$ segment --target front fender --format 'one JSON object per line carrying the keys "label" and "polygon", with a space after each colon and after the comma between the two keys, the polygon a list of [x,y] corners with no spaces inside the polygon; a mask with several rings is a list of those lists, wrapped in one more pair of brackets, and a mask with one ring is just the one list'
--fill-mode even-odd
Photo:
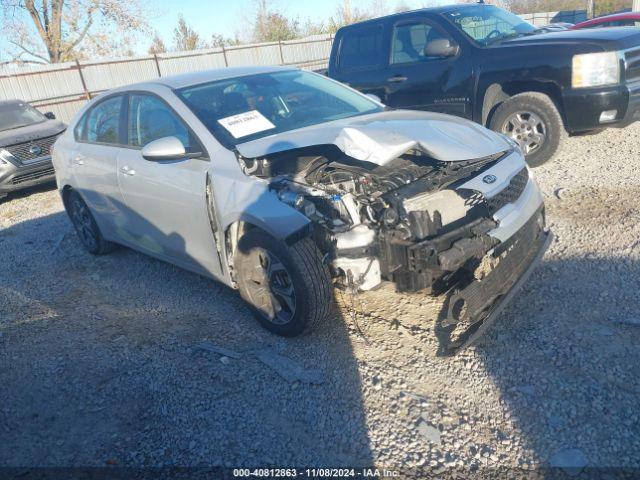
{"label": "front fender", "polygon": [[235,204],[234,208],[226,209],[222,221],[225,232],[232,223],[240,221],[250,224],[263,230],[276,239],[290,245],[310,234],[311,230],[311,223],[309,219],[294,208],[280,201],[274,193],[266,189],[264,191],[247,199],[241,205]]}

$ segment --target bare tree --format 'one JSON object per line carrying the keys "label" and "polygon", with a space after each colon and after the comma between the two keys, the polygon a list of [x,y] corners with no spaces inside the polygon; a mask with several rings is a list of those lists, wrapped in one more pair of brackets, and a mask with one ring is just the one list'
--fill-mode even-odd
{"label": "bare tree", "polygon": [[237,38],[228,38],[218,34],[213,34],[211,38],[210,46],[213,48],[219,48],[227,46],[233,46],[238,45],[242,42]]}
{"label": "bare tree", "polygon": [[330,18],[329,23],[329,27],[328,29],[330,33],[334,33],[343,26],[369,19],[373,16],[371,12],[354,7],[352,7],[350,0],[343,0],[341,5],[337,7],[335,15]]}
{"label": "bare tree", "polygon": [[196,31],[187,24],[183,16],[179,14],[178,21],[178,25],[174,30],[174,39],[175,49],[179,51],[194,50],[207,47],[201,40],[200,36]]}
{"label": "bare tree", "polygon": [[412,10],[412,7],[407,3],[401,0],[401,1],[397,3],[394,9],[394,13],[399,13],[408,11]]}
{"label": "bare tree", "polygon": [[[139,0],[129,0],[125,2],[117,0],[0,0],[0,14],[8,43],[13,47],[13,59],[17,61],[36,63],[57,63],[88,56],[109,48],[124,48],[119,53],[127,53],[130,49],[126,47],[130,40],[127,36],[147,30],[146,16]],[[105,42],[105,38],[112,38],[115,30],[122,40]]]}
{"label": "bare tree", "polygon": [[162,53],[166,53],[167,49],[165,44],[163,40],[159,36],[157,32],[156,32],[152,41],[152,43],[147,52],[151,55]]}
{"label": "bare tree", "polygon": [[299,22],[294,19],[290,19],[281,12],[277,11],[273,6],[270,7],[267,0],[255,0],[256,10],[253,26],[252,41],[257,42],[264,42],[288,40],[295,38],[300,34]]}

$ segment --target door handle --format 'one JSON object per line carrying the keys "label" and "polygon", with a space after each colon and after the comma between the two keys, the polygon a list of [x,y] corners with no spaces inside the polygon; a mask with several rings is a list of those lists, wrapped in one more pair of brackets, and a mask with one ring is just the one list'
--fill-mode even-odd
{"label": "door handle", "polygon": [[120,170],[124,175],[132,176],[136,174],[135,170],[127,166],[123,166]]}
{"label": "door handle", "polygon": [[78,156],[74,158],[73,163],[73,164],[77,166],[81,166],[84,165],[84,161],[82,157]]}
{"label": "door handle", "polygon": [[403,82],[408,80],[409,79],[405,76],[400,75],[396,75],[387,79],[387,82],[394,83],[398,83]]}

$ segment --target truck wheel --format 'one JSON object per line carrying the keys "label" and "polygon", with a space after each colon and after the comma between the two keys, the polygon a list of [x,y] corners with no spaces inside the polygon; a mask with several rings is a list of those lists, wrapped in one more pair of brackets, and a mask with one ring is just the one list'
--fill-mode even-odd
{"label": "truck wheel", "polygon": [[321,253],[311,238],[305,238],[288,247],[261,230],[254,228],[240,238],[234,262],[239,290],[242,297],[249,305],[257,319],[266,329],[281,336],[290,337],[296,336],[311,330],[328,317],[332,303],[332,286],[328,267],[323,264]]}
{"label": "truck wheel", "polygon": [[540,166],[552,157],[557,150],[564,128],[562,119],[554,103],[547,95],[536,92],[526,92],[514,96],[505,101],[496,110],[489,125],[491,129],[509,136],[519,143],[528,164],[532,167]]}
{"label": "truck wheel", "polygon": [[89,208],[81,197],[76,191],[72,190],[67,196],[64,202],[64,205],[81,242],[85,249],[90,253],[96,255],[100,255],[108,253],[112,251],[116,248],[115,244],[104,239],[94,218]]}

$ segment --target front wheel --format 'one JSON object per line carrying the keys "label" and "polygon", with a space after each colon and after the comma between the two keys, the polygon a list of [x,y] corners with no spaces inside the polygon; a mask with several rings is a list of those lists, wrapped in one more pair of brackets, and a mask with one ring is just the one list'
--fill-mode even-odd
{"label": "front wheel", "polygon": [[328,317],[332,303],[332,286],[328,268],[323,264],[321,253],[311,238],[305,238],[288,247],[259,229],[251,229],[240,239],[234,261],[240,294],[247,303],[262,326],[272,332],[285,337],[293,337],[311,330]]}
{"label": "front wheel", "polygon": [[513,96],[501,104],[496,110],[490,122],[490,128],[495,131],[500,132],[514,139],[520,146],[525,156],[527,163],[532,167],[540,166],[551,158],[557,151],[564,128],[562,119],[553,101],[547,95],[536,92],[527,92]]}

